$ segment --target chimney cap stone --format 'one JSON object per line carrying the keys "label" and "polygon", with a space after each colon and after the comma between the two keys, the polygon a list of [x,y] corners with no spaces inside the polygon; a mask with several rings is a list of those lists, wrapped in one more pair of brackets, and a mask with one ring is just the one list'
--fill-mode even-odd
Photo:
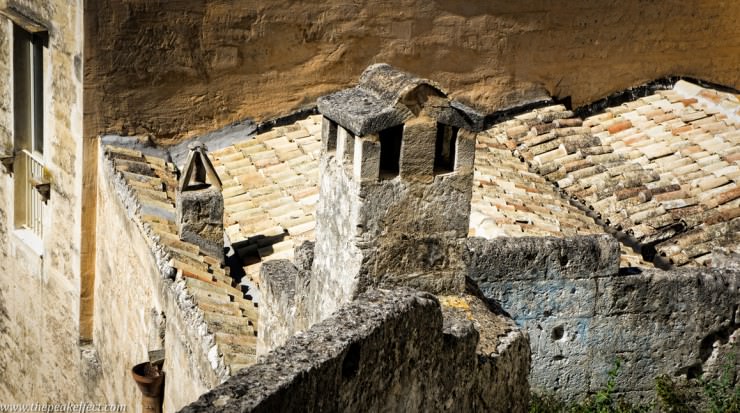
{"label": "chimney cap stone", "polygon": [[189,152],[188,157],[185,164],[184,171],[178,183],[178,191],[185,191],[203,189],[212,186],[222,189],[222,183],[211,162],[207,154],[207,149],[206,145],[199,141],[195,141],[188,144]]}
{"label": "chimney cap stone", "polygon": [[399,70],[387,64],[382,63],[369,66],[363,73],[357,86],[318,98],[318,108],[322,115],[358,136],[363,136],[381,131],[404,123],[418,114],[412,106],[416,104],[423,104],[421,95],[435,97],[435,116],[438,122],[473,131],[482,131],[484,116],[467,106],[449,99],[445,91],[436,83]]}

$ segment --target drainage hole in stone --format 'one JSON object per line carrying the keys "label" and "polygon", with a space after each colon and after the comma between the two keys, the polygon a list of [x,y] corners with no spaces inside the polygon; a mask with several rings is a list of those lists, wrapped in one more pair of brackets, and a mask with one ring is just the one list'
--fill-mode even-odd
{"label": "drainage hole in stone", "polygon": [[554,342],[555,341],[562,339],[562,338],[564,334],[564,327],[561,325],[556,327],[552,330],[551,337]]}

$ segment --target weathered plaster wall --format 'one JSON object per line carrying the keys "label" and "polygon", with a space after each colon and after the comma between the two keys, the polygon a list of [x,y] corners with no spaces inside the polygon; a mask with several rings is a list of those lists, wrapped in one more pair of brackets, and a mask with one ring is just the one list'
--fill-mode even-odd
{"label": "weathered plaster wall", "polygon": [[[81,387],[91,363],[80,353],[78,321],[79,315],[79,263],[80,235],[76,225],[80,220],[79,175],[81,168],[82,94],[81,73],[82,30],[81,1],[59,1],[0,0],[0,9],[12,2],[49,28],[49,45],[44,54],[44,82],[45,132],[44,163],[51,176],[51,197],[47,204],[44,219],[43,257],[29,247],[14,228],[14,176],[0,170],[0,310],[0,366],[0,399],[4,402],[78,402],[84,398],[95,402],[94,395],[85,395]],[[11,22],[0,16],[0,152],[12,150],[12,97]]]}
{"label": "weathered plaster wall", "polygon": [[165,348],[165,386],[164,411],[174,411],[193,401],[200,395],[220,382],[211,365],[208,354],[203,350],[210,345],[202,342],[206,337],[205,325],[191,298],[184,292],[184,280],[173,281],[163,277],[158,261],[152,251],[161,247],[143,232],[136,216],[138,205],[122,178],[114,176],[110,161],[100,159],[99,170],[98,220],[106,223],[97,227],[98,251],[96,259],[94,332],[93,343],[102,372],[97,382],[108,401],[133,406],[140,406],[141,395],[130,375],[131,367],[148,359],[148,351]]}
{"label": "weathered plaster wall", "polygon": [[211,411],[232,412],[287,412],[292,411],[321,412],[388,411],[421,412],[442,410],[459,411],[525,412],[528,404],[529,345],[526,335],[517,329],[508,317],[492,313],[477,297],[460,295],[438,299],[430,294],[401,288],[394,290],[369,290],[303,334],[292,337],[286,344],[269,353],[255,365],[248,367],[183,410],[187,413]]}
{"label": "weathered plaster wall", "polygon": [[485,295],[496,300],[530,335],[533,359],[530,380],[532,387],[542,392],[554,392],[565,398],[576,398],[603,388],[616,357],[623,359],[616,390],[636,399],[654,396],[654,378],[659,375],[696,377],[702,372],[715,373],[730,360],[725,357],[734,352],[738,357],[738,317],[740,272],[725,269],[651,270],[629,275],[618,274],[619,246],[610,236],[604,235],[564,239],[548,238],[502,238],[491,240],[469,239],[472,267],[470,276],[478,283]]}
{"label": "weathered plaster wall", "polygon": [[149,132],[163,138],[191,134],[247,117],[265,119],[311,103],[318,96],[354,83],[358,74],[371,63],[384,62],[441,83],[457,97],[488,111],[540,96],[544,91],[560,97],[572,96],[574,103],[585,103],[625,88],[671,74],[692,76],[740,88],[740,27],[736,22],[740,9],[738,2],[715,0],[633,2],[578,0],[475,1],[419,0],[356,2],[333,0],[324,2],[204,0],[135,0],[126,2],[103,0],[92,6],[101,11],[90,16],[86,24],[98,30],[89,38],[97,52],[85,58],[91,90],[90,104],[100,111],[94,131]]}

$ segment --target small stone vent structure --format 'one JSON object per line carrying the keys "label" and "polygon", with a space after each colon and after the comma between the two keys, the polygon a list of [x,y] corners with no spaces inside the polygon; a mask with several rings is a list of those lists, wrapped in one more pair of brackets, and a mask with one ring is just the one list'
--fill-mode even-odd
{"label": "small stone vent structure", "polygon": [[184,171],[178,183],[176,202],[177,221],[179,236],[181,240],[198,246],[202,252],[209,254],[223,262],[224,258],[224,220],[224,201],[222,193],[222,184],[207,155],[205,145],[199,142],[194,142],[189,147],[190,151],[186,162]]}

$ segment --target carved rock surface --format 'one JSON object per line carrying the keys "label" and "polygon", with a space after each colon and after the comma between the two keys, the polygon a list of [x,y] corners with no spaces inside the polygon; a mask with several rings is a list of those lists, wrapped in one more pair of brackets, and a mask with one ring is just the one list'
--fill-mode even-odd
{"label": "carved rock surface", "polygon": [[389,1],[358,3],[335,0],[320,2],[273,1],[268,3],[211,0],[127,1],[99,0],[86,7],[86,47],[95,53],[85,53],[86,106],[95,107],[99,114],[84,127],[92,137],[103,130],[133,133],[151,132],[161,140],[173,142],[248,117],[261,121],[313,103],[318,96],[355,84],[357,75],[374,62],[385,62],[438,83],[452,92],[452,97],[486,112],[541,98],[548,93],[561,97],[571,97],[575,107],[612,93],[668,74],[692,76],[740,88],[740,28],[735,18],[740,12],[740,3],[728,2],[719,7],[713,1],[686,7],[678,1],[624,3],[615,8],[612,2],[583,0],[568,3],[568,7],[545,0],[522,2],[487,1],[413,0],[402,5]]}

